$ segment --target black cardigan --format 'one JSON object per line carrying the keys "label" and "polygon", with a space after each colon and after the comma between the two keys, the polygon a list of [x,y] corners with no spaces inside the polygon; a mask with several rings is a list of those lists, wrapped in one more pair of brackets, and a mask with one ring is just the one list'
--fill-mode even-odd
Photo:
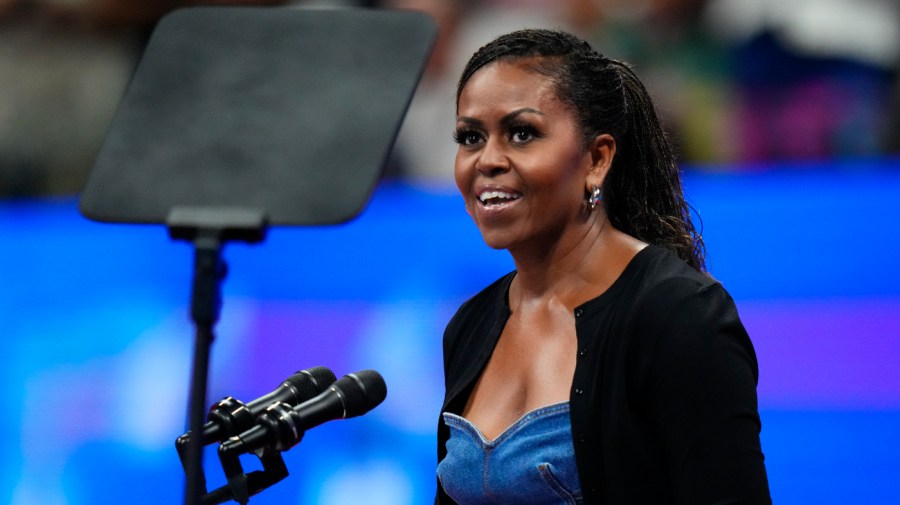
{"label": "black cardigan", "polygon": [[[755,352],[730,296],[718,282],[692,269],[674,255],[661,247],[649,246],[638,253],[608,291],[574,309],[579,352],[569,398],[576,461],[585,504],[771,504],[759,436],[760,426],[756,393],[758,373]],[[507,293],[515,272],[506,275],[463,304],[447,326],[444,336],[445,399],[441,410],[461,415],[475,383],[484,369],[509,315]],[[449,429],[438,419],[438,462],[445,456]],[[453,504],[438,483],[437,504]]]}

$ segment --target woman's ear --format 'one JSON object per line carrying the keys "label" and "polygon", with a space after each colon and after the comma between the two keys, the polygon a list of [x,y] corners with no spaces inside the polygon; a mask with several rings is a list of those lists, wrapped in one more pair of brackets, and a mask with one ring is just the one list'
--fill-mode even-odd
{"label": "woman's ear", "polygon": [[591,156],[591,165],[588,172],[586,180],[586,188],[589,193],[593,187],[602,187],[608,172],[611,167],[616,151],[616,143],[614,138],[609,134],[600,134],[595,137],[588,146],[589,152]]}

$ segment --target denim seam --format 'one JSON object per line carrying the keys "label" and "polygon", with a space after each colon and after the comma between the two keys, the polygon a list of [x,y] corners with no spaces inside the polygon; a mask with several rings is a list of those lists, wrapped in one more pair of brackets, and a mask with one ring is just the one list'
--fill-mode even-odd
{"label": "denim seam", "polygon": [[449,412],[444,412],[443,415],[445,424],[452,425],[477,437],[481,442],[484,448],[493,448],[498,446],[504,440],[510,437],[533,421],[542,418],[547,417],[569,411],[569,407],[568,402],[561,402],[531,410],[525,414],[508,427],[492,441],[488,441],[481,431],[470,421],[463,417]]}
{"label": "denim seam", "polygon": [[562,484],[553,473],[549,463],[540,463],[537,468],[544,482],[561,498],[566,500],[571,505],[577,505],[577,504],[581,498],[579,492],[574,492],[569,490],[565,487]]}

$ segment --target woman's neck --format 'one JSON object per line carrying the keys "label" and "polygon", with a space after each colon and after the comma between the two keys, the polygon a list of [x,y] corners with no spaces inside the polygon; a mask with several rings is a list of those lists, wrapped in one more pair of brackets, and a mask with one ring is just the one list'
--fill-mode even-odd
{"label": "woman's neck", "polygon": [[514,309],[522,303],[560,303],[571,309],[606,291],[619,276],[631,260],[646,244],[614,228],[603,214],[594,221],[567,232],[568,236],[563,236],[544,247],[522,247],[510,251],[516,264],[517,274],[510,289],[510,307]]}

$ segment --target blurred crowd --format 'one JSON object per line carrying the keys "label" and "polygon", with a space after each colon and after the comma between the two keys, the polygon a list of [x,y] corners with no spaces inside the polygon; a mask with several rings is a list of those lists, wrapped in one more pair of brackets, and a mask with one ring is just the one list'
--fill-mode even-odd
{"label": "blurred crowd", "polygon": [[757,169],[772,161],[881,156],[900,152],[900,0],[344,0],[0,0],[0,196],[66,195],[80,192],[130,77],[157,20],[175,8],[196,4],[399,8],[426,11],[438,21],[439,38],[400,133],[387,175],[424,185],[446,185],[451,179],[456,146],[451,141],[456,80],[467,58],[481,45],[500,33],[531,26],[559,27],[588,39],[603,54],[632,63],[654,97],[683,164],[704,170]]}

